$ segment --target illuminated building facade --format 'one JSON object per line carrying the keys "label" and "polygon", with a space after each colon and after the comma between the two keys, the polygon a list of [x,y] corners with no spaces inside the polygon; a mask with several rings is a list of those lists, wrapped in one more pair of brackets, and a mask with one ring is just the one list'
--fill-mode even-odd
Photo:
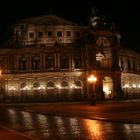
{"label": "illuminated building facade", "polygon": [[1,46],[0,53],[0,66],[1,70],[0,85],[0,99],[9,102],[11,101],[16,102],[32,102],[69,101],[88,100],[91,96],[93,89],[87,79],[90,75],[95,75],[97,79],[95,86],[95,93],[98,100],[104,99],[139,98],[140,96],[140,55],[130,50],[123,49],[120,43],[120,36],[118,32],[106,27],[104,21],[99,17],[93,17],[88,27],[78,25],[74,23],[53,15],[47,15],[23,20],[15,24],[13,30],[11,39]]}

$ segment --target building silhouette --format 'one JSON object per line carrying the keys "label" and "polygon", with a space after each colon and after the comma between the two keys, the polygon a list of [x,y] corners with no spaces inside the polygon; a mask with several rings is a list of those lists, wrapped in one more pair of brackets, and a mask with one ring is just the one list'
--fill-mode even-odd
{"label": "building silhouette", "polygon": [[[123,99],[140,98],[140,55],[137,53],[122,47],[120,41],[121,35],[113,28],[106,27],[108,26],[104,19],[96,15],[92,17],[88,26],[81,26],[65,19],[50,14],[50,15],[35,17],[19,21],[13,25],[13,29],[11,32],[11,37],[5,44],[1,44],[0,53],[0,67],[1,71],[0,82],[0,99],[6,102],[41,102],[64,101],[88,101],[92,96],[93,93],[97,100],[112,99]],[[98,80],[92,85],[86,80],[90,75],[94,75]]]}

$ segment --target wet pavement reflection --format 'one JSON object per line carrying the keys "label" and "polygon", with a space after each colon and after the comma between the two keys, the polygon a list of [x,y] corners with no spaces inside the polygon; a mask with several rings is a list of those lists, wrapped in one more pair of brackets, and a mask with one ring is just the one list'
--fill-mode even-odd
{"label": "wet pavement reflection", "polygon": [[53,116],[49,116],[42,114],[26,112],[15,108],[5,107],[7,108],[1,107],[0,110],[0,123],[8,128],[25,134],[39,139],[40,140],[53,140],[57,139],[62,140],[110,140],[139,140],[140,136],[140,124],[131,124],[107,122],[94,120],[70,117]]}

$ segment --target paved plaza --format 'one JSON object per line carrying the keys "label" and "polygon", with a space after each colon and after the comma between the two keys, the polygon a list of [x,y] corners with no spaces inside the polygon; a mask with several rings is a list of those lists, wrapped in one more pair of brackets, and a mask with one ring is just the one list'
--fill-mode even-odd
{"label": "paved plaza", "polygon": [[[86,102],[74,102],[54,103],[39,103],[17,104],[14,106],[19,106],[20,109],[25,111],[38,113],[42,113],[48,115],[56,116],[71,117],[77,117],[89,119],[105,121],[114,122],[125,123],[140,124],[140,100],[126,100],[122,101],[112,101],[96,102],[98,103],[94,106],[90,105],[90,103]],[[6,140],[25,140],[34,139],[27,136],[12,130],[5,129],[2,125],[0,128],[0,138]],[[4,105],[9,105],[13,106],[13,104],[6,104]]]}
{"label": "paved plaza", "polygon": [[122,122],[127,123],[140,123],[140,100],[126,100],[122,101],[113,101],[97,102],[96,106],[89,105],[91,104],[87,102],[79,102],[61,103],[52,103],[40,104],[36,104],[30,105],[23,109],[33,112],[37,112],[44,113],[50,115],[56,115],[72,117],[80,117],[92,119],[108,121]]}

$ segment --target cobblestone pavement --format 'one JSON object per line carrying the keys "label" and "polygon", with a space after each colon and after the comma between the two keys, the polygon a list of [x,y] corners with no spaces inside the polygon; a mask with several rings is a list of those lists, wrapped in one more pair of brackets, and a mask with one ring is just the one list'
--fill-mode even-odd
{"label": "cobblestone pavement", "polygon": [[140,123],[140,100],[130,100],[126,101],[120,101],[104,102],[100,102],[95,105],[97,106],[93,106],[86,102],[68,103],[50,103],[36,104],[30,105],[23,109],[28,111],[35,112],[44,113],[50,115],[68,116],[75,117],[80,117],[93,119],[102,120],[119,122],[134,123]]}
{"label": "cobblestone pavement", "polygon": [[[117,125],[121,126],[120,125],[122,122],[122,126],[123,126],[127,125],[126,129],[127,128],[129,128],[128,126],[129,124],[127,123],[132,123],[132,126],[134,123],[138,124],[139,123],[140,125],[140,100],[126,100],[124,101],[115,101],[99,102],[94,106],[93,106],[86,102],[79,102],[59,103],[33,103],[25,104],[27,103],[19,104],[15,104],[15,109],[17,107],[21,110],[25,110],[25,111],[42,113],[48,115],[58,116],[57,121],[60,120],[59,116],[70,117],[76,117],[83,118],[89,125],[90,120],[87,119],[98,120],[100,120],[112,122],[120,122],[120,123],[113,123],[113,127]],[[5,140],[25,140],[34,139],[32,138],[22,134],[15,131],[8,130],[1,126],[0,129],[0,139]],[[139,136],[136,134],[139,134],[136,130],[139,130],[139,125],[135,125],[135,127],[138,127],[138,129],[134,130],[136,135],[135,138],[133,135],[129,135],[128,138],[132,137],[131,136],[137,140]],[[114,138],[119,136],[118,134],[117,136],[118,130],[115,133],[112,129],[114,129],[109,127],[108,126],[109,133],[110,131],[112,132],[113,131],[113,133],[112,137]],[[99,137],[106,137],[107,139],[107,135],[102,135]],[[14,105],[12,104],[5,104],[13,107]],[[54,132],[52,136],[51,138],[54,138]],[[107,127],[106,124],[102,125],[103,126]],[[94,135],[95,131],[91,133]],[[91,127],[95,126],[95,121],[93,126]],[[98,126],[101,122],[97,122],[99,123]],[[83,134],[81,133],[80,137]],[[120,134],[121,138],[123,137]],[[79,127],[79,129],[83,129],[81,128]],[[90,129],[93,130],[93,129],[94,128]],[[52,116],[51,119],[52,121]],[[121,132],[120,130],[119,133]]]}
{"label": "cobblestone pavement", "polygon": [[15,131],[7,130],[7,128],[5,129],[0,129],[0,140],[37,140],[34,138],[32,138],[26,135],[24,135],[21,133],[19,133]]}

